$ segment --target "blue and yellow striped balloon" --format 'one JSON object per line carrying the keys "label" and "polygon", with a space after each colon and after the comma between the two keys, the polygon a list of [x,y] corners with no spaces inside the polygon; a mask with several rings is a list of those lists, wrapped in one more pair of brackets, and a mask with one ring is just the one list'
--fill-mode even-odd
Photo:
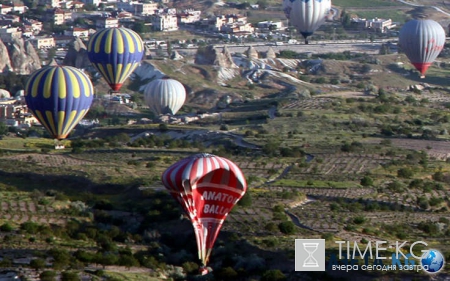
{"label": "blue and yellow striped balloon", "polygon": [[92,103],[94,91],[92,84],[88,77],[82,72],[76,68],[68,66],[47,66],[32,73],[27,82],[25,89],[25,99],[28,107],[31,112],[47,130],[52,137],[59,140],[66,138],[71,131],[85,115],[88,111]]}
{"label": "blue and yellow striped balloon", "polygon": [[95,33],[90,39],[88,45],[88,55],[89,59],[93,65],[101,74],[110,86],[113,91],[119,91],[123,83],[138,66],[143,57],[144,51],[144,46],[141,37],[135,32],[129,29],[120,27],[121,28],[106,28]]}

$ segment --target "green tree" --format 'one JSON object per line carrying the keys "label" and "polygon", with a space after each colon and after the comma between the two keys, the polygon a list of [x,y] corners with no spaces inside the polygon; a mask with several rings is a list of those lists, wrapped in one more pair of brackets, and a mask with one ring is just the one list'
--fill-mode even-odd
{"label": "green tree", "polygon": [[169,57],[172,53],[172,43],[169,41],[167,41],[167,53]]}
{"label": "green tree", "polygon": [[286,221],[282,222],[278,225],[279,229],[282,233],[290,235],[295,233],[295,226],[293,222],[291,221]]}
{"label": "green tree", "polygon": [[144,34],[149,32],[149,28],[147,27],[143,21],[137,21],[133,24],[132,29],[133,30],[138,33],[142,36]]}
{"label": "green tree", "polygon": [[138,260],[132,256],[130,255],[121,255],[118,262],[120,266],[121,265],[127,267],[128,269],[131,267],[136,267],[140,265]]}
{"label": "green tree", "polygon": [[8,129],[7,125],[3,122],[0,122],[0,135],[2,136],[7,134],[8,133]]}
{"label": "green tree", "polygon": [[4,232],[10,232],[14,230],[13,225],[12,227],[9,223],[5,223],[0,226],[0,230]]}
{"label": "green tree", "polygon": [[40,280],[43,281],[55,281],[56,279],[56,273],[53,271],[43,271],[39,276]]}
{"label": "green tree", "polygon": [[30,265],[30,267],[36,270],[39,270],[45,268],[46,264],[46,262],[45,260],[41,258],[39,258],[31,260]]}
{"label": "green tree", "polygon": [[252,198],[249,191],[247,191],[237,204],[240,206],[245,207],[250,207],[252,204]]}
{"label": "green tree", "polygon": [[229,281],[227,280],[233,281],[237,279],[238,275],[238,273],[231,267],[224,267],[226,268],[221,268],[215,272],[214,271],[214,276],[218,279],[216,280],[220,280]]}
{"label": "green tree", "polygon": [[372,186],[373,184],[373,179],[371,177],[366,175],[367,176],[365,176],[361,179],[360,184],[363,186]]}
{"label": "green tree", "polygon": [[49,249],[48,254],[53,257],[54,261],[53,263],[53,267],[56,269],[62,269],[68,266],[69,265],[71,256],[67,250],[63,249],[54,248],[50,250]]}
{"label": "green tree", "polygon": [[61,277],[61,281],[79,281],[81,280],[77,272],[65,271],[63,271]]}
{"label": "green tree", "polygon": [[36,234],[39,230],[39,224],[38,224],[34,222],[25,222],[21,224],[20,229],[24,230],[29,234]]}
{"label": "green tree", "polygon": [[185,272],[189,274],[194,274],[198,272],[199,267],[197,263],[193,262],[186,262],[182,264],[182,266]]}
{"label": "green tree", "polygon": [[286,279],[286,277],[280,270],[276,269],[274,270],[269,270],[265,272],[264,273],[261,278],[261,281],[285,281]]}
{"label": "green tree", "polygon": [[413,177],[414,175],[414,173],[412,169],[410,168],[402,168],[397,171],[397,176],[401,178],[404,178],[408,179]]}
{"label": "green tree", "polygon": [[341,14],[342,23],[345,28],[350,27],[351,23],[351,18],[349,14],[347,13],[345,9],[344,8]]}

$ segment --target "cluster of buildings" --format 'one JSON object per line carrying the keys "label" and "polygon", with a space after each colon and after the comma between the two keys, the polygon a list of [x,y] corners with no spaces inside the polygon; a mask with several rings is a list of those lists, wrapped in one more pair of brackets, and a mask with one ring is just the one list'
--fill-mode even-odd
{"label": "cluster of buildings", "polygon": [[24,97],[20,96],[16,98],[1,97],[0,102],[0,122],[2,122],[9,126],[24,128],[28,128],[35,124],[39,124],[38,120],[30,113],[28,112],[28,108],[25,103]]}

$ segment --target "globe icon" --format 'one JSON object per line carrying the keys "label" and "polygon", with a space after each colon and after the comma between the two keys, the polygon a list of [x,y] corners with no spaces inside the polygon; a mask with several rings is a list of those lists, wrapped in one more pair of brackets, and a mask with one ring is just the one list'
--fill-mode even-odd
{"label": "globe icon", "polygon": [[422,255],[421,260],[421,264],[426,272],[428,273],[432,273],[433,274],[439,272],[444,266],[444,258],[440,251],[434,249],[430,249]]}

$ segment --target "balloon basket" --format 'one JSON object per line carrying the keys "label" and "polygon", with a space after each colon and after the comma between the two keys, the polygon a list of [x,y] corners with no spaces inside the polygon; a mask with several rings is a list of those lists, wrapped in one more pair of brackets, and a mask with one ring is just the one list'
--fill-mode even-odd
{"label": "balloon basket", "polygon": [[207,268],[202,266],[202,267],[199,268],[199,274],[201,275],[205,275],[209,273],[209,272]]}
{"label": "balloon basket", "polygon": [[65,145],[63,144],[62,143],[60,140],[55,139],[54,142],[55,151],[56,150],[65,149]]}
{"label": "balloon basket", "polygon": [[420,78],[423,79],[425,78],[425,75],[421,75]]}

